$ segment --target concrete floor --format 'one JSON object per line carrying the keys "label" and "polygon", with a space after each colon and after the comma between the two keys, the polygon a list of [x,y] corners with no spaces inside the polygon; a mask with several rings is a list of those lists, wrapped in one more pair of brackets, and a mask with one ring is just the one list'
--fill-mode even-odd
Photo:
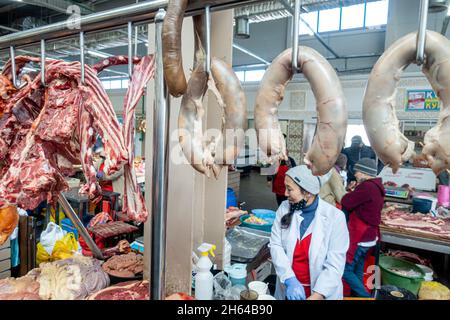
{"label": "concrete floor", "polygon": [[250,212],[253,209],[264,209],[277,210],[278,208],[275,195],[272,191],[271,186],[268,186],[266,176],[262,176],[256,171],[251,171],[250,175],[246,176],[241,176],[239,191],[239,202],[245,202],[242,208]]}

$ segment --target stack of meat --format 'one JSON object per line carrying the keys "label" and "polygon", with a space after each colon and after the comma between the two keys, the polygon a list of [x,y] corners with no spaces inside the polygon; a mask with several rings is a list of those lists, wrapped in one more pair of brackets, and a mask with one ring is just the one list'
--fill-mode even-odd
{"label": "stack of meat", "polygon": [[[139,222],[145,221],[148,215],[137,183],[133,163],[134,124],[135,120],[134,111],[148,81],[153,77],[155,68],[153,56],[146,56],[141,59],[134,59],[134,72],[124,101],[123,126],[119,123],[111,102],[98,77],[98,73],[108,66],[128,63],[128,58],[121,56],[108,59],[92,67],[85,65],[85,83],[81,82],[80,62],[67,62],[59,60],[47,60],[45,67],[45,86],[41,81],[41,73],[25,74],[21,77],[21,89],[16,89],[12,84],[12,75],[11,60],[6,64],[0,76],[0,208],[13,204],[25,209],[34,209],[44,200],[54,203],[60,192],[69,189],[64,177],[74,173],[74,165],[81,165],[87,182],[80,191],[88,194],[93,201],[100,199],[100,188],[96,179],[96,172],[93,165],[93,148],[97,135],[101,137],[106,155],[105,172],[110,175],[124,167],[125,188],[123,207],[130,219]],[[16,58],[16,73],[20,74],[28,63],[39,63],[39,58],[20,56]]]}
{"label": "stack of meat", "polygon": [[40,300],[39,292],[40,286],[39,282],[37,280],[37,275],[33,270],[30,273],[23,277],[15,279],[16,278],[9,278],[0,280],[0,300]]}
{"label": "stack of meat", "polygon": [[88,297],[88,300],[150,300],[149,287],[149,282],[144,280],[145,281],[133,281],[125,282],[109,287],[98,292]]}
{"label": "stack of meat", "polygon": [[440,218],[434,217],[429,214],[423,214],[419,213],[415,214],[400,210],[394,205],[385,208],[382,212],[382,224],[391,228],[400,229],[413,232],[440,237],[441,238],[450,240],[450,218]]}
{"label": "stack of meat", "polygon": [[144,267],[143,256],[140,254],[136,254],[133,252],[128,253],[120,255],[116,255],[112,257],[106,262],[102,266],[103,270],[110,275],[121,278],[132,278],[137,275],[142,274]]}

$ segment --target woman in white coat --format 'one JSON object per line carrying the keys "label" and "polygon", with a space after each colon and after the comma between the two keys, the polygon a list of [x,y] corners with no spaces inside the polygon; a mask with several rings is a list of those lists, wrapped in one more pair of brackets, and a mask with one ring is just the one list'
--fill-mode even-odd
{"label": "woman in white coat", "polygon": [[285,180],[287,200],[280,205],[273,225],[270,242],[270,250],[272,259],[277,275],[277,280],[275,297],[280,300],[300,300],[343,299],[342,277],[346,260],[346,255],[349,245],[349,236],[345,216],[342,212],[319,198],[320,189],[327,178],[314,176],[306,166],[301,165],[287,171]]}

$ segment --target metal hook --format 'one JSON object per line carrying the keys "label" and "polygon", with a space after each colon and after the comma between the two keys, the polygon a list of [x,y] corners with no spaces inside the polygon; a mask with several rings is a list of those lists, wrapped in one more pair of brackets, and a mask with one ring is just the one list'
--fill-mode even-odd
{"label": "metal hook", "polygon": [[298,57],[299,35],[299,25],[301,6],[301,1],[299,0],[295,0],[295,7],[293,20],[292,35],[292,42],[293,40],[292,49],[292,69],[294,73],[298,73]]}
{"label": "metal hook", "polygon": [[85,62],[84,58],[85,53],[84,52],[84,31],[81,31],[80,34],[80,55],[81,73],[81,82],[84,86],[85,82]]}
{"label": "metal hook", "polygon": [[45,86],[45,58],[45,40],[43,39],[41,39],[41,82],[42,86]]}
{"label": "metal hook", "polygon": [[211,68],[211,22],[210,7],[209,5],[205,7],[206,33],[206,71],[209,75],[210,74]]}
{"label": "metal hook", "polygon": [[425,56],[425,48],[426,36],[427,24],[428,14],[429,0],[421,0],[420,12],[419,21],[419,28],[417,36],[417,42],[416,49],[417,47],[416,58],[416,62],[419,66],[424,64]]}
{"label": "metal hook", "polygon": [[17,88],[18,88],[16,73],[15,53],[15,51],[14,46],[10,46],[10,54],[11,64],[12,82],[14,87]]}
{"label": "metal hook", "polygon": [[133,38],[133,26],[131,21],[129,22],[128,23],[128,74],[130,79],[131,79],[133,71],[133,46],[132,42]]}

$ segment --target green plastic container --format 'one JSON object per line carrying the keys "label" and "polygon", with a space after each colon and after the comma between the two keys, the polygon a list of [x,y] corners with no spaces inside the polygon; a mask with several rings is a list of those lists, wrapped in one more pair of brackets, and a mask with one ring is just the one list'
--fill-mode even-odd
{"label": "green plastic container", "polygon": [[259,225],[245,222],[246,219],[250,217],[249,213],[240,217],[242,227],[252,228],[258,230],[259,230],[270,233],[275,219],[276,213],[275,211],[263,209],[252,209],[252,214],[259,218],[266,220],[268,223],[263,225]]}
{"label": "green plastic container", "polygon": [[[381,270],[382,284],[385,285],[392,285],[408,290],[414,294],[417,295],[420,288],[421,284],[424,280],[425,274],[421,269],[414,264],[399,258],[381,255],[379,261],[379,265]],[[421,276],[414,277],[401,275],[390,270],[392,268],[408,271],[409,270],[413,270]]]}

